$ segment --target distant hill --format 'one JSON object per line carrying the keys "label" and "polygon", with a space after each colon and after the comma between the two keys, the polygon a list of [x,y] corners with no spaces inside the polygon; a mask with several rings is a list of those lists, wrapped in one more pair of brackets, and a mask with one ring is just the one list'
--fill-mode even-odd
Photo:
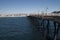
{"label": "distant hill", "polygon": [[59,14],[60,12],[60,11],[54,11],[51,13],[55,13]]}

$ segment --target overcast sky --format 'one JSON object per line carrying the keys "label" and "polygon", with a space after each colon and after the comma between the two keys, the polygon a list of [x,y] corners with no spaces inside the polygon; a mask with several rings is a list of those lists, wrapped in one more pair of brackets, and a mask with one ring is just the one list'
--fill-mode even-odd
{"label": "overcast sky", "polygon": [[47,6],[48,8],[48,12],[57,11],[59,11],[60,9],[60,0],[0,0],[0,14],[3,13],[31,13],[36,12],[40,11],[38,12],[44,11],[45,13]]}

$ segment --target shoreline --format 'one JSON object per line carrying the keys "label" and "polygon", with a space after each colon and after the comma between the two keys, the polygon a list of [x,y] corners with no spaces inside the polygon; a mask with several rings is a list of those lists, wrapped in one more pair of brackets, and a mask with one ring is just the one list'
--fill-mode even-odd
{"label": "shoreline", "polygon": [[0,16],[0,18],[9,17],[28,17],[26,16]]}

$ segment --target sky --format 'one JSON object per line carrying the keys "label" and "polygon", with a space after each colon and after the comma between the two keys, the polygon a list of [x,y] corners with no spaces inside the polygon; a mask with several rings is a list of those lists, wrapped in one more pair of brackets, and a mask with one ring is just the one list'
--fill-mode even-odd
{"label": "sky", "polygon": [[[47,9],[47,12],[52,12],[52,11],[60,11],[60,0],[0,0],[0,14],[4,14],[4,13],[37,13],[37,12],[46,12],[46,9]],[[48,8],[48,9],[47,9]]]}

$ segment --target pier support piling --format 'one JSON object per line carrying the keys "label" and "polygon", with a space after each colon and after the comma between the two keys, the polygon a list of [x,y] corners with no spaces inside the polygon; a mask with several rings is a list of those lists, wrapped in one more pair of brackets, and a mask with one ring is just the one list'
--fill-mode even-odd
{"label": "pier support piling", "polygon": [[47,20],[47,24],[46,28],[44,32],[44,39],[42,40],[49,40],[49,20]]}
{"label": "pier support piling", "polygon": [[55,21],[54,24],[54,28],[55,26],[54,33],[53,39],[55,40],[59,39],[57,38],[59,31],[60,27],[60,23],[58,23],[58,27],[57,28]]}
{"label": "pier support piling", "polygon": [[53,40],[56,40],[56,22],[54,22],[54,33]]}

